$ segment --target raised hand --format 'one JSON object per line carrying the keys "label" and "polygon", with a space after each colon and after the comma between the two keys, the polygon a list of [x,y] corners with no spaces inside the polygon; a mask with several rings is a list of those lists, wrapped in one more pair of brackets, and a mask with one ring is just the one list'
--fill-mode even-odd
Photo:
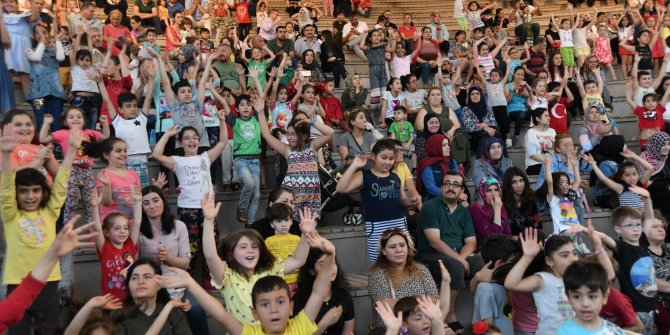
{"label": "raised hand", "polygon": [[205,220],[215,220],[221,207],[221,203],[215,203],[214,194],[207,192],[201,200],[201,206]]}
{"label": "raised hand", "polygon": [[442,282],[449,282],[451,281],[451,277],[450,274],[447,269],[443,263],[441,259],[438,259],[438,263],[440,267],[441,273]]}
{"label": "raised hand", "polygon": [[356,156],[351,164],[351,166],[353,166],[357,168],[358,169],[362,168],[366,165],[368,161],[368,157],[365,155],[361,154]]}
{"label": "raised hand", "polygon": [[[624,157],[629,159],[633,159],[639,156],[634,152],[630,150],[626,147],[624,147],[624,149],[620,154]],[[670,53],[669,54],[670,56]]]}
{"label": "raised hand", "polygon": [[165,131],[165,135],[169,136],[170,137],[174,136],[179,133],[180,129],[176,126],[172,126]]}
{"label": "raised hand", "polygon": [[520,239],[522,246],[523,254],[526,256],[534,257],[540,253],[540,247],[537,241],[537,230],[534,228],[526,228],[524,234],[520,234]]}
{"label": "raised hand", "polygon": [[54,119],[52,115],[50,114],[45,114],[43,119],[43,123],[47,125],[51,125],[53,123]]}
{"label": "raised hand", "polygon": [[131,199],[137,203],[139,202],[140,204],[142,201],[143,196],[142,193],[141,188],[137,187],[134,185],[132,185],[131,188]]}
{"label": "raised hand", "polygon": [[424,295],[417,298],[418,306],[419,310],[423,313],[424,316],[431,320],[441,319],[442,317],[441,310],[438,302],[433,300],[432,298]]}
{"label": "raised hand", "polygon": [[108,123],[109,120],[107,116],[105,115],[101,115],[99,118],[100,123],[103,124]]}
{"label": "raised hand", "polygon": [[375,309],[377,313],[382,320],[388,331],[392,331],[394,333],[398,331],[402,325],[402,311],[399,311],[396,316],[393,312],[393,310],[388,303],[381,301],[377,301],[376,304]]}
{"label": "raised hand", "polygon": [[103,186],[107,187],[110,186],[111,182],[105,171],[103,170],[98,174],[97,179],[99,182],[103,184]]}
{"label": "raised hand", "polygon": [[649,191],[641,187],[637,186],[629,186],[629,191],[630,191],[644,198],[649,198],[650,196],[650,195]]}
{"label": "raised hand", "polygon": [[315,223],[315,218],[310,208],[306,207],[304,207],[300,212],[299,210],[300,224],[300,229],[302,233],[309,233],[314,231]]}
{"label": "raised hand", "polygon": [[342,305],[330,308],[325,314],[324,314],[319,323],[323,328],[327,328],[335,324],[340,318],[342,316],[343,310]]}
{"label": "raised hand", "polygon": [[599,232],[595,230],[591,218],[587,219],[588,232],[591,239],[593,250],[595,250],[601,247],[602,247],[602,239]]}
{"label": "raised hand", "polygon": [[69,138],[69,144],[71,149],[73,149],[78,150],[82,145],[83,139],[82,134],[82,130],[77,128],[72,128],[70,129]]}
{"label": "raised hand", "polygon": [[94,226],[94,222],[89,223],[74,229],[74,224],[82,217],[78,214],[70,219],[64,226],[58,234],[54,242],[51,247],[58,256],[63,256],[78,248],[95,246],[95,242],[92,242],[91,239],[97,236],[97,232],[83,234]]}
{"label": "raised hand", "polygon": [[87,303],[90,306],[97,309],[113,310],[117,310],[123,307],[123,303],[117,298],[111,294],[108,293],[103,296],[96,296],[90,299]]}
{"label": "raised hand", "polygon": [[260,113],[264,113],[265,104],[263,99],[256,99],[252,102],[255,111],[260,114]]}
{"label": "raised hand", "polygon": [[12,129],[13,128],[11,124],[8,124],[3,127],[2,135],[0,138],[0,150],[3,152],[12,152],[15,148],[17,144],[16,139],[11,135]]}
{"label": "raised hand", "polygon": [[595,163],[595,159],[589,154],[581,154],[580,157],[588,164],[593,164]]}
{"label": "raised hand", "polygon": [[160,281],[163,288],[175,288],[173,289],[181,288],[185,288],[193,279],[189,273],[179,268],[169,267],[168,275],[157,276]]}
{"label": "raised hand", "polygon": [[159,174],[157,179],[152,178],[151,181],[152,181],[152,185],[157,187],[160,189],[162,189],[167,183],[166,175],[165,173],[161,171]]}
{"label": "raised hand", "polygon": [[93,188],[93,189],[90,196],[90,202],[93,207],[97,207],[100,205],[101,201],[101,197],[99,196],[96,188]]}

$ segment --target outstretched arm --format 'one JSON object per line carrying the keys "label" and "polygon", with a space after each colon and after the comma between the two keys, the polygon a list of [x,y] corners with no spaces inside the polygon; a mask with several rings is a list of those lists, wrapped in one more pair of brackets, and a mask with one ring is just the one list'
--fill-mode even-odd
{"label": "outstretched arm", "polygon": [[227,269],[227,264],[219,256],[216,247],[214,232],[215,219],[218,214],[221,204],[222,203],[215,203],[213,194],[206,193],[201,201],[201,206],[205,220],[203,224],[203,253],[211,273],[212,279],[216,285],[223,285],[224,276]]}

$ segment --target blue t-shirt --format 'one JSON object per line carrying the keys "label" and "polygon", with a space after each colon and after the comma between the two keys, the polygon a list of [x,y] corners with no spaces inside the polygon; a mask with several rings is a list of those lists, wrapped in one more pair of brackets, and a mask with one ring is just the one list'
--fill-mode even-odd
{"label": "blue t-shirt", "polygon": [[[507,109],[508,113],[521,111],[525,111],[527,110],[526,103],[527,97],[522,95],[518,94],[515,92],[512,97],[512,99],[508,102],[507,107]],[[510,92],[514,92],[514,88],[512,83],[508,83],[508,88]]]}
{"label": "blue t-shirt", "polygon": [[363,184],[361,190],[361,194],[363,203],[365,222],[377,222],[401,219],[405,216],[405,209],[401,200],[401,184],[400,179],[396,173],[392,172],[386,177],[378,177],[369,170],[363,170]]}
{"label": "blue t-shirt", "polygon": [[605,320],[601,318],[602,322],[602,327],[597,330],[590,330],[583,327],[578,324],[572,319],[567,320],[563,322],[557,331],[555,335],[623,335],[624,331],[616,325],[609,321]]}

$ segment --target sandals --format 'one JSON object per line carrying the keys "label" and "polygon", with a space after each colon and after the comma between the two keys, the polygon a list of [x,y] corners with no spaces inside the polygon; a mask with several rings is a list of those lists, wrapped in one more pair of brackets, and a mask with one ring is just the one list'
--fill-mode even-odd
{"label": "sandals", "polygon": [[236,213],[238,221],[245,224],[248,222],[247,214],[246,213],[246,209],[241,207],[237,207]]}
{"label": "sandals", "polygon": [[447,325],[449,328],[457,334],[462,334],[465,328],[464,327],[460,322],[456,321],[452,322],[449,322]]}

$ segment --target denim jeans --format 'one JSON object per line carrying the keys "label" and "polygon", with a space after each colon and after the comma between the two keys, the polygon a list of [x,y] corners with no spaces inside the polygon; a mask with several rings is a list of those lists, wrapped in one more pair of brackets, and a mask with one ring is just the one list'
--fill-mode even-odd
{"label": "denim jeans", "polygon": [[637,316],[639,317],[642,322],[643,326],[643,329],[641,333],[643,335],[650,335],[653,333],[654,327],[654,312],[652,311],[650,312],[636,312]]}
{"label": "denim jeans", "polygon": [[417,65],[419,72],[420,70],[421,78],[423,84],[432,84],[433,80],[432,70],[431,65],[429,62],[420,63],[420,65],[417,61]]}
{"label": "denim jeans", "polygon": [[[51,132],[61,129],[60,120],[61,115],[63,111],[63,107],[65,102],[63,99],[55,97],[50,95],[33,101],[32,106],[35,116],[36,128],[38,132],[42,127],[45,114],[49,114],[53,116],[53,121],[51,125]],[[41,100],[41,105],[39,103]]]}
{"label": "denim jeans", "polygon": [[245,158],[235,158],[234,161],[236,171],[243,184],[240,196],[239,207],[246,209],[247,218],[250,223],[254,221],[259,202],[260,192],[260,162],[258,158],[253,159]]}
{"label": "denim jeans", "polygon": [[525,121],[527,111],[523,110],[524,111],[519,111],[509,112],[509,116],[511,121],[514,121],[514,135],[520,135],[521,130]]}

